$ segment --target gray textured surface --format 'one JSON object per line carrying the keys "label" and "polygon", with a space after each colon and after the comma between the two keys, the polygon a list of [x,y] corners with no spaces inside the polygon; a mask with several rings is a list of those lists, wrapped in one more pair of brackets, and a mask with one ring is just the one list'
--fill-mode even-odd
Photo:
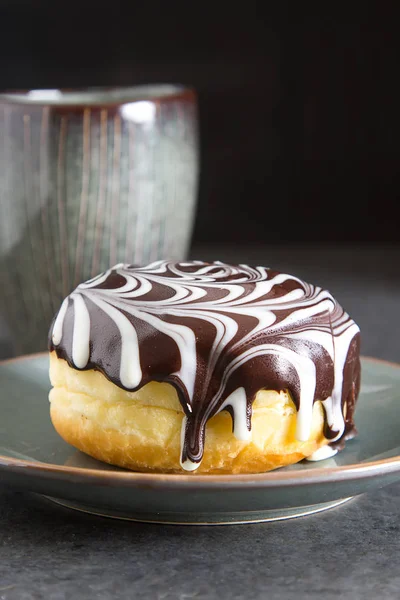
{"label": "gray textured surface", "polygon": [[280,523],[204,528],[147,525],[107,520],[71,512],[31,496],[2,492],[1,497],[0,598],[8,600],[47,599],[105,599],[133,598],[165,600],[214,599],[318,599],[331,600],[341,598],[373,600],[399,598],[400,574],[398,567],[400,555],[400,484],[360,498],[340,508],[317,515]]}
{"label": "gray textured surface", "polygon": [[[314,599],[398,599],[400,594],[400,484],[363,496],[342,507],[317,515],[285,522],[227,527],[186,527],[156,526],[112,521],[71,512],[37,497],[0,489],[0,600],[55,599],[128,599],[133,597],[165,600],[262,598],[291,600]],[[363,353],[394,361],[400,361],[398,310],[400,295],[400,248],[376,248],[209,248],[193,249],[192,257],[269,264],[282,269],[288,269],[312,281],[329,287],[361,326],[363,333]]]}

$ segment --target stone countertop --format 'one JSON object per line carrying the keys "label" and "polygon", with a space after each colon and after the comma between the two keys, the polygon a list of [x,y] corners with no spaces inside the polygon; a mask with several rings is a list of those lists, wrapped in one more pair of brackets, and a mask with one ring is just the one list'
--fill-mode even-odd
{"label": "stone countertop", "polygon": [[[339,597],[353,600],[398,599],[400,591],[400,483],[365,495],[338,508],[313,516],[273,523],[216,527],[164,526],[115,521],[73,512],[33,495],[0,488],[0,600],[128,599],[134,598],[162,600],[239,599],[330,600]],[[247,247],[208,247],[193,248],[191,257],[272,265],[328,287],[361,326],[363,337],[363,353],[400,362],[398,313],[400,294],[400,248],[386,247]]]}
{"label": "stone countertop", "polygon": [[151,525],[109,520],[70,511],[37,497],[3,490],[0,495],[0,598],[6,600],[82,600],[92,599],[212,600],[235,599],[264,600],[334,600],[338,598],[370,600],[398,599],[400,587],[400,485],[396,485],[365,495],[338,508],[312,516],[274,523],[215,527],[169,526]]}

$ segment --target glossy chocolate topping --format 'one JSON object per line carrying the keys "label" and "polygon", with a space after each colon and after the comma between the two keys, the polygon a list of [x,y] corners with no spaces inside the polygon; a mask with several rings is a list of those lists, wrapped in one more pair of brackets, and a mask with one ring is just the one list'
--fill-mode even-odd
{"label": "glossy chocolate topping", "polygon": [[75,369],[97,369],[118,386],[127,390],[136,390],[152,380],[171,383],[176,389],[185,414],[182,433],[182,467],[188,470],[194,470],[202,460],[207,420],[223,409],[229,410],[233,420],[233,430],[238,439],[250,439],[252,404],[258,389],[289,390],[298,411],[296,438],[307,441],[311,432],[313,403],[322,400],[326,417],[325,436],[334,443],[353,432],[353,413],[360,386],[359,328],[328,292],[292,276],[262,267],[234,266],[219,262],[207,263],[197,261],[181,263],[158,261],[146,267],[118,265],[80,286],[65,299],[50,330],[49,348]]}

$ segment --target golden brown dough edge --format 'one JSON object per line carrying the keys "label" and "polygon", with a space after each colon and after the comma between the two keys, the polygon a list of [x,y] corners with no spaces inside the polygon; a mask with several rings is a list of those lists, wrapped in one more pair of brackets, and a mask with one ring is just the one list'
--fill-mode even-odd
{"label": "golden brown dough edge", "polygon": [[[184,472],[180,465],[180,443],[183,412],[174,388],[169,384],[152,382],[137,392],[127,392],[107,380],[99,371],[76,371],[52,352],[50,359],[50,375],[54,388],[50,391],[51,417],[54,427],[64,440],[85,453],[101,461],[137,471]],[[287,392],[259,391],[253,405],[252,428],[252,438],[250,442],[237,440],[232,433],[232,420],[228,412],[222,411],[207,423],[204,456],[200,466],[195,473],[254,473],[263,472],[294,463],[310,455],[329,442],[323,437],[324,411],[320,402],[314,403],[312,433],[308,442],[301,442],[295,439],[297,412],[291,399]]]}

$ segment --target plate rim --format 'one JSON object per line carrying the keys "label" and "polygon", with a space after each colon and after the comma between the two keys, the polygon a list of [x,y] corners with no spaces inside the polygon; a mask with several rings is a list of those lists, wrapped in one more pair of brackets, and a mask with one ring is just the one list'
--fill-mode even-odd
{"label": "plate rim", "polygon": [[[0,455],[0,471],[10,471],[16,474],[29,471],[35,477],[62,478],[74,477],[74,481],[96,484],[113,483],[129,487],[152,487],[165,489],[190,488],[209,490],[222,487],[229,489],[244,488],[264,488],[286,487],[300,485],[313,485],[317,483],[332,483],[353,480],[374,478],[378,475],[387,475],[400,471],[400,454],[393,457],[364,463],[356,463],[349,465],[332,467],[328,469],[323,467],[296,471],[277,470],[264,473],[252,474],[223,474],[219,475],[195,474],[146,473],[130,471],[115,471],[69,466],[16,458]],[[40,352],[7,359],[0,361],[0,367],[4,365],[47,356],[48,352]],[[362,355],[362,361],[385,364],[396,369],[400,369],[400,364],[382,359]]]}

